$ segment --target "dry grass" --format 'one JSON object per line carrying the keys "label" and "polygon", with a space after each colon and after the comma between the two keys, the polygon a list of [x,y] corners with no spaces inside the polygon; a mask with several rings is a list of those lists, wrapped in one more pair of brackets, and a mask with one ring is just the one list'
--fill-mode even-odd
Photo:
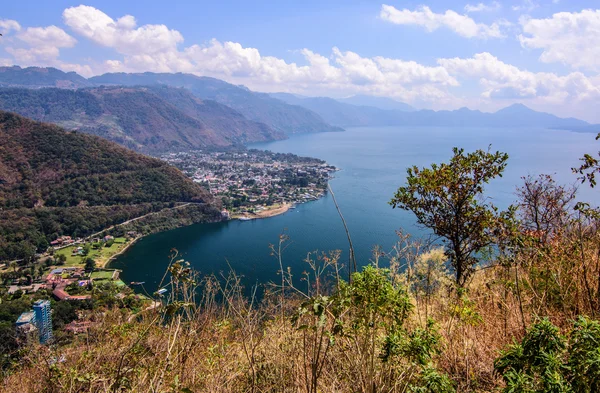
{"label": "dry grass", "polygon": [[[3,379],[0,392],[310,392],[311,365],[316,336],[307,335],[290,321],[305,298],[333,292],[337,285],[325,285],[322,269],[324,263],[335,273],[339,254],[334,253],[325,258],[309,260],[314,273],[310,293],[299,292],[284,272],[282,282],[268,292],[260,303],[244,297],[239,278],[233,274],[220,280],[210,277],[201,281],[185,263],[174,261],[172,267],[171,298],[165,300],[163,307],[151,310],[134,320],[119,310],[108,310],[96,316],[103,322],[65,346],[48,348],[36,346],[25,349],[21,365]],[[578,314],[597,317],[600,291],[599,239],[595,222],[586,221],[585,227],[570,227],[544,244],[531,238],[520,247],[504,253],[491,262],[491,266],[476,273],[463,294],[459,295],[442,265],[426,275],[440,281],[425,291],[417,276],[426,258],[435,258],[428,247],[403,237],[391,261],[392,271],[390,278],[394,285],[407,287],[414,309],[405,323],[406,332],[425,326],[427,318],[435,319],[441,338],[440,351],[430,362],[450,377],[457,392],[489,392],[502,387],[502,381],[492,365],[500,349],[522,337],[526,326],[546,315],[558,326],[564,326]],[[370,359],[356,337],[340,335],[334,337],[322,361],[322,369],[317,379],[318,392],[407,391],[404,382],[413,379],[414,364],[403,359],[387,364],[378,359],[379,349],[373,359],[373,375],[366,375],[364,359]],[[374,341],[378,349],[382,343],[383,330],[378,330]],[[365,385],[365,379],[377,381],[377,389]],[[374,260],[375,265],[381,263],[378,252]]]}

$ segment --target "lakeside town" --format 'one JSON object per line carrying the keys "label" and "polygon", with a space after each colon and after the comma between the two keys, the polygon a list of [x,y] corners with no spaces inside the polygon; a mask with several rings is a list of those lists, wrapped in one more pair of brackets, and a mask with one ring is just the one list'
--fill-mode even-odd
{"label": "lakeside town", "polygon": [[195,151],[164,154],[160,158],[177,167],[196,182],[202,184],[214,196],[222,201],[225,209],[222,214],[227,218],[245,220],[268,217],[283,213],[297,204],[317,199],[323,196],[327,189],[327,182],[338,169],[320,159],[253,149],[247,150],[215,151]]}
{"label": "lakeside town", "polygon": [[[50,242],[47,251],[26,260],[16,260],[0,264],[0,289],[13,304],[19,305],[19,299],[23,300],[22,307],[12,307],[11,313],[16,313],[16,324],[6,329],[16,329],[17,346],[32,342],[47,343],[56,339],[55,334],[68,335],[86,333],[95,323],[92,311],[101,305],[112,305],[126,309],[134,314],[156,305],[155,299],[161,297],[167,289],[162,289],[147,296],[135,291],[130,287],[144,283],[125,283],[119,278],[120,270],[107,268],[108,263],[142,237],[143,233],[124,229],[126,225],[146,216],[135,217],[86,237],[61,236]],[[223,204],[222,219],[248,220],[273,216],[294,208],[296,204],[319,199],[327,190],[327,182],[338,169],[319,159],[259,150],[229,150],[225,151],[195,151],[165,154],[160,158],[182,170],[185,174],[204,187]],[[34,305],[26,307],[26,299],[31,299]]]}

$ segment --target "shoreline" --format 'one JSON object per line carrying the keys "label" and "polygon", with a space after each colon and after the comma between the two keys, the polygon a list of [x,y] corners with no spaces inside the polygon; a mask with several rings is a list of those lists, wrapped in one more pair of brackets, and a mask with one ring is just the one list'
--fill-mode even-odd
{"label": "shoreline", "polygon": [[236,215],[230,219],[232,220],[248,220],[261,219],[268,218],[283,214],[288,211],[292,207],[292,203],[287,202],[276,208],[268,209],[263,210],[257,213],[247,213]]}
{"label": "shoreline", "polygon": [[144,237],[140,235],[135,238],[131,241],[122,249],[118,252],[108,258],[104,263],[98,264],[98,267],[103,268],[107,268],[111,261],[115,260],[115,259],[126,251],[134,244],[139,240]]}

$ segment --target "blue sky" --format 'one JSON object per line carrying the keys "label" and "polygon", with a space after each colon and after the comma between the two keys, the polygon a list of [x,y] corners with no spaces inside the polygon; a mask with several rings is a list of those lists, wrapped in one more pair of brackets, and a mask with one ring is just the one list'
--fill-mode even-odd
{"label": "blue sky", "polygon": [[464,106],[489,112],[519,101],[535,109],[600,122],[597,106],[600,101],[600,15],[598,1],[536,0],[493,1],[357,1],[353,0],[257,1],[88,1],[84,3],[54,0],[9,2],[1,7],[0,18],[0,65],[51,66],[88,76],[111,72],[186,72],[216,77],[260,91],[283,91],[301,94],[341,97],[359,93],[390,97],[424,108],[454,109]]}

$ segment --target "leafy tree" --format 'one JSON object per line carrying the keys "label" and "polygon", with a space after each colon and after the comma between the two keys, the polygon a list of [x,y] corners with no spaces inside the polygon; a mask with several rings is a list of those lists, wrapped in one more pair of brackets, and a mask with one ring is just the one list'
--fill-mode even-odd
{"label": "leafy tree", "polygon": [[67,258],[65,254],[58,254],[55,259],[56,259],[56,264],[59,265],[64,265],[66,262]]}
{"label": "leafy tree", "polygon": [[493,233],[500,221],[497,209],[482,198],[485,184],[497,176],[502,176],[508,157],[506,153],[498,152],[492,153],[481,150],[466,154],[463,149],[453,148],[454,155],[448,163],[434,164],[429,168],[419,168],[415,166],[408,168],[407,185],[399,188],[390,203],[393,207],[411,211],[416,215],[418,223],[433,230],[435,234],[443,238],[446,246],[445,251],[454,269],[456,282],[461,288],[473,272],[474,266],[479,262],[478,253],[491,245],[493,241]]}
{"label": "leafy tree", "polygon": [[86,272],[93,272],[96,268],[96,263],[94,259],[92,258],[86,258],[85,262],[85,266],[84,268]]}

